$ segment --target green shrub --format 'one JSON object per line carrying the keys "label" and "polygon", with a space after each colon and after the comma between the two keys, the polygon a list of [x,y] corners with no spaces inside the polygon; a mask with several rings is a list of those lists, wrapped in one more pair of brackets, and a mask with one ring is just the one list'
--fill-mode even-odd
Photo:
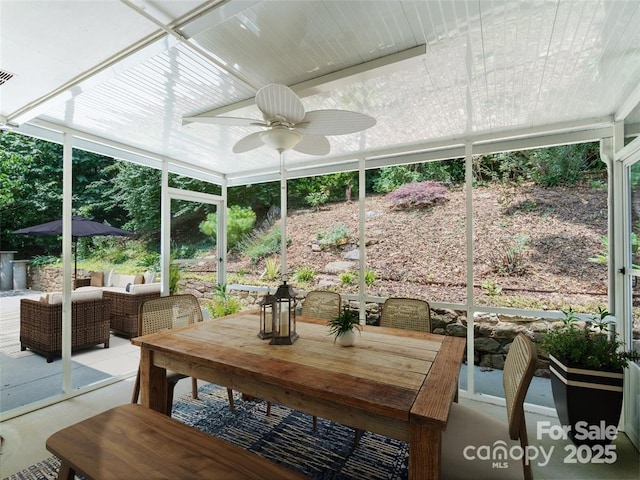
{"label": "green shrub", "polygon": [[321,232],[317,234],[317,238],[321,247],[324,248],[329,247],[333,247],[341,245],[348,243],[351,235],[346,226],[342,224],[336,224],[330,231],[326,232]]}
{"label": "green shrub", "polygon": [[215,287],[214,300],[205,302],[205,306],[213,318],[221,317],[235,313],[241,310],[242,306],[240,300],[228,294],[226,284],[219,284]]}
{"label": "green shrub", "polygon": [[399,166],[385,167],[381,168],[373,183],[373,191],[380,193],[388,193],[393,191],[406,184],[422,180],[422,175],[412,166],[399,165]]}
{"label": "green shrub", "polygon": [[531,238],[526,235],[517,235],[514,240],[510,239],[505,241],[506,248],[502,251],[496,249],[490,256],[490,262],[492,271],[501,275],[508,275],[523,276],[527,271],[526,259],[524,254],[526,246]]}
{"label": "green shrub", "polygon": [[329,199],[329,190],[322,190],[320,191],[311,192],[305,196],[305,200],[309,205],[319,211],[320,206],[326,204]]}
{"label": "green shrub", "polygon": [[433,162],[427,162],[415,164],[386,167],[381,168],[374,177],[372,184],[373,191],[380,193],[388,193],[393,191],[406,184],[431,180],[435,180],[449,185],[464,182],[465,174],[465,170],[464,159],[450,159],[452,160]]}
{"label": "green shrub", "polygon": [[562,321],[562,325],[548,331],[545,336],[543,345],[550,354],[574,367],[612,371],[620,370],[627,366],[628,362],[640,360],[640,354],[634,351],[625,351],[620,349],[624,344],[613,335],[608,335],[608,326],[606,319],[610,312],[599,307],[597,315],[593,315],[589,321],[583,323],[579,322],[574,312],[571,308],[567,311],[563,311],[565,316]]}
{"label": "green shrub", "polygon": [[[227,209],[227,242],[229,250],[235,250],[242,239],[251,232],[255,224],[256,219],[256,215],[250,207],[242,207],[237,205],[233,205]],[[215,243],[217,232],[217,213],[207,214],[206,220],[200,223],[199,228],[201,232],[213,238]]]}
{"label": "green shrub", "polygon": [[245,255],[249,257],[253,264],[256,264],[261,259],[280,252],[281,248],[281,232],[280,228],[272,228],[265,233],[254,233],[246,237],[240,244],[240,251]]}
{"label": "green shrub", "polygon": [[294,278],[299,282],[308,282],[314,279],[317,274],[316,270],[311,267],[307,266],[301,266],[296,270],[294,274]]}
{"label": "green shrub", "polygon": [[445,186],[438,182],[432,181],[425,181],[423,182],[416,182],[407,184],[393,191],[385,196],[386,201],[390,204],[392,209],[428,208],[433,206],[442,204],[448,201],[446,194],[448,190]]}
{"label": "green shrub", "polygon": [[265,270],[262,275],[262,277],[269,281],[277,279],[279,277],[280,269],[280,263],[279,259],[275,258],[266,258],[265,261]]}
{"label": "green shrub", "polygon": [[152,271],[160,271],[160,262],[161,258],[159,253],[155,252],[146,253],[138,260],[137,265],[145,268]]}
{"label": "green shrub", "polygon": [[375,271],[371,270],[367,270],[365,273],[365,283],[367,287],[371,287],[375,281],[376,279],[376,275]]}
{"label": "green shrub", "polygon": [[353,273],[349,272],[345,272],[340,275],[340,279],[341,283],[342,286],[347,285],[351,285],[355,283],[357,278],[357,276]]}
{"label": "green shrub", "polygon": [[486,291],[489,296],[495,296],[499,294],[502,290],[502,288],[493,280],[488,280],[481,282],[481,288]]}
{"label": "green shrub", "polygon": [[56,264],[60,262],[60,258],[55,256],[49,255],[36,255],[30,260],[29,264],[33,267],[43,267],[41,266]]}

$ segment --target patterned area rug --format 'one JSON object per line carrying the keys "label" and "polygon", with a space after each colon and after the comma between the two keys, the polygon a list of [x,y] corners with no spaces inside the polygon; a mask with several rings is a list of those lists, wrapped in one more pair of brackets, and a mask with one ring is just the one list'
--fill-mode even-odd
{"label": "patterned area rug", "polygon": [[[318,480],[402,480],[407,478],[408,448],[406,443],[391,439],[369,432],[363,432],[358,446],[354,450],[354,429],[319,418],[317,432],[313,433],[311,416],[274,404],[270,416],[266,416],[266,403],[262,401],[249,402],[241,400],[239,394],[235,394],[236,411],[230,412],[226,389],[206,383],[199,390],[199,399],[193,399],[188,394],[174,401],[173,418],[228,441]],[[45,480],[54,479],[59,464],[56,458],[52,457],[4,480]]]}

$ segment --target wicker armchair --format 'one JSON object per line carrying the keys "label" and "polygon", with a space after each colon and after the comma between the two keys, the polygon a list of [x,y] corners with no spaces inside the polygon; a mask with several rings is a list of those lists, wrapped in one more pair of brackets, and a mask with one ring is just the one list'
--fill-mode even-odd
{"label": "wicker armchair", "polygon": [[389,297],[383,305],[380,320],[380,326],[386,327],[399,328],[409,330],[431,332],[431,322],[430,307],[429,303],[423,300],[409,298]]}
{"label": "wicker armchair", "polygon": [[[138,317],[138,331],[141,336],[203,321],[202,310],[196,297],[189,294],[172,295],[149,300],[140,305]],[[173,395],[176,382],[188,376],[175,372],[167,371],[167,401],[164,414],[171,416]],[[140,369],[138,369],[132,397],[132,403],[137,403],[140,391]],[[197,379],[192,377],[192,397],[197,399]],[[233,391],[227,388],[230,409],[234,411]]]}
{"label": "wicker armchair", "polygon": [[160,292],[155,292],[135,294],[105,290],[102,297],[110,301],[111,309],[110,328],[115,333],[130,338],[138,336],[138,310],[143,303],[149,300],[160,298]]}
{"label": "wicker armchair", "polygon": [[338,316],[341,311],[341,297],[339,293],[328,291],[315,290],[307,293],[307,294],[302,305],[301,315],[306,316],[330,320]]}
{"label": "wicker armchair", "polygon": [[[28,299],[21,299],[20,308],[20,339],[22,352],[28,348],[37,353],[45,355],[48,363],[53,361],[54,356],[60,356],[62,347],[62,303],[50,304]],[[104,343],[104,348],[109,348],[110,330],[110,302],[104,299],[99,299],[79,301],[72,301],[72,350]]]}

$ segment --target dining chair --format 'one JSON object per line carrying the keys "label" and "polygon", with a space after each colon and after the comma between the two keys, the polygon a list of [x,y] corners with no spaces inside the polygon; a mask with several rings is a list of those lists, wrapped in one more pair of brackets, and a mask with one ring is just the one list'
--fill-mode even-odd
{"label": "dining chair", "polygon": [[[301,310],[301,315],[311,317],[330,320],[340,315],[342,302],[340,294],[336,292],[321,290],[312,290],[307,293],[303,302]],[[313,431],[317,432],[317,416],[313,416]],[[271,402],[267,402],[266,411],[269,416],[271,409]]]}
{"label": "dining chair", "polygon": [[[399,297],[390,297],[383,303],[380,319],[380,326],[384,327],[397,328],[418,331],[431,332],[431,323],[430,306],[428,302],[420,299]],[[362,431],[359,429],[355,429],[355,444],[358,444]]]}
{"label": "dining chair", "polygon": [[537,355],[536,346],[521,332],[514,340],[509,349],[503,371],[503,382],[508,424],[476,410],[453,402],[446,429],[443,433],[441,454],[442,462],[442,477],[449,479],[465,479],[472,478],[476,480],[523,479],[528,480],[532,479],[531,464],[522,457],[522,467],[519,461],[508,458],[500,461],[502,468],[493,468],[495,460],[470,460],[479,447],[493,449],[498,445],[504,446],[506,452],[517,446],[518,439],[523,452],[526,452],[528,443],[523,403],[537,365]]}
{"label": "dining chair", "polygon": [[383,303],[380,319],[380,326],[387,327],[398,328],[417,331],[431,332],[431,321],[430,306],[427,301],[413,298],[390,297]]}
{"label": "dining chair", "polygon": [[[330,320],[337,317],[340,313],[342,303],[340,294],[336,292],[320,290],[314,290],[308,292],[302,305],[301,315]],[[317,432],[317,417],[313,415],[313,431]]]}
{"label": "dining chair", "polygon": [[301,315],[329,320],[331,320],[339,315],[341,311],[341,297],[339,293],[330,291],[314,290],[308,292],[302,305]]}
{"label": "dining chair", "polygon": [[[140,336],[158,332],[203,321],[202,310],[197,298],[189,293],[180,295],[172,295],[148,300],[140,305],[138,316],[138,331]],[[167,401],[164,414],[171,416],[174,389],[177,382],[187,376],[179,373],[167,370]],[[132,403],[137,403],[140,391],[140,369],[138,369],[132,397]],[[227,392],[231,411],[235,409],[232,390],[228,388]],[[192,377],[192,397],[197,399],[197,379]]]}

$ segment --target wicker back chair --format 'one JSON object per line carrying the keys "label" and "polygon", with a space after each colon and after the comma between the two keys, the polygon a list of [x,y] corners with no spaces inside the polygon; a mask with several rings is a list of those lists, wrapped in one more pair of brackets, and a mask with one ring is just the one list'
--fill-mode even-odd
{"label": "wicker back chair", "polygon": [[523,403],[537,364],[537,354],[535,345],[521,332],[513,341],[506,359],[503,374],[503,381],[508,421],[507,425],[494,418],[472,409],[453,402],[446,429],[442,438],[442,477],[449,479],[465,479],[470,478],[479,479],[532,479],[531,464],[522,458],[522,467],[513,461],[504,462],[507,468],[494,469],[491,462],[473,462],[466,459],[464,452],[468,446],[496,445],[500,441],[508,450],[517,445],[516,440],[519,440],[522,450],[526,452],[528,443]]}
{"label": "wicker back chair", "polygon": [[302,306],[301,315],[306,316],[330,320],[338,316],[341,311],[341,297],[339,293],[335,292],[318,290],[314,290],[307,293]]}
{"label": "wicker back chair", "polygon": [[431,332],[431,323],[430,306],[428,302],[423,300],[410,298],[389,297],[383,305],[380,320],[380,326],[387,327],[398,328],[417,331]]}
{"label": "wicker back chair", "polygon": [[[202,310],[196,297],[188,294],[182,295],[172,295],[148,300],[140,305],[138,317],[138,331],[141,336],[162,331],[203,321]],[[167,371],[167,403],[165,413],[171,415],[173,396],[175,385],[178,381],[187,376],[176,372]],[[137,403],[140,390],[140,370],[138,370],[131,403]],[[197,399],[197,379],[192,377],[192,397]],[[232,389],[228,389],[230,408],[234,409]]]}

